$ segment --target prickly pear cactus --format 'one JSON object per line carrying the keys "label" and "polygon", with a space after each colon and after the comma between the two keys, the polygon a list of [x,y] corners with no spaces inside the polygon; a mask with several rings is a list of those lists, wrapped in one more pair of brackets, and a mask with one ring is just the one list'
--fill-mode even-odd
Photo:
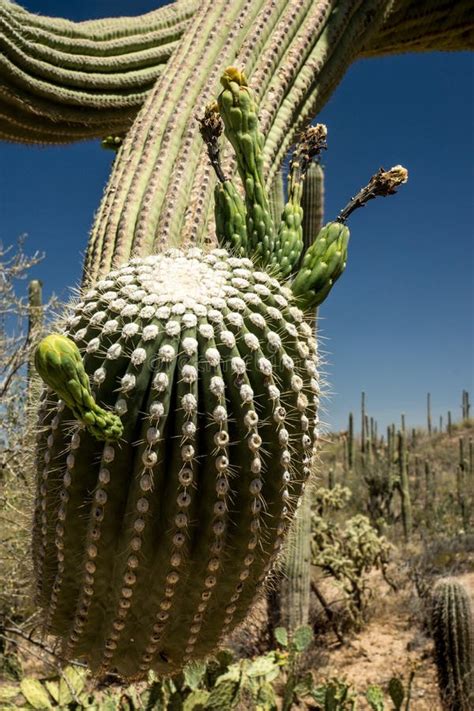
{"label": "prickly pear cactus", "polygon": [[[216,189],[216,226],[221,249],[170,250],[155,256],[135,258],[94,285],[74,307],[62,333],[47,337],[37,349],[36,366],[47,385],[40,409],[38,484],[33,544],[38,600],[44,611],[46,631],[61,638],[63,658],[84,657],[98,674],[114,669],[124,676],[144,675],[150,668],[166,674],[179,670],[187,660],[207,656],[246,614],[277,556],[311,469],[317,436],[319,393],[316,343],[302,306],[313,307],[329,290],[346,256],[326,236],[299,276],[293,279],[302,250],[301,182],[313,155],[320,149],[325,129],[310,129],[295,154],[289,177],[289,199],[278,226],[273,223],[262,175],[262,140],[252,95],[241,72],[231,67],[224,75],[220,99],[207,109],[200,128],[220,182]],[[245,199],[224,173],[220,164],[218,140],[223,128],[235,151]],[[313,280],[314,258],[325,260],[327,244],[331,254]]]}

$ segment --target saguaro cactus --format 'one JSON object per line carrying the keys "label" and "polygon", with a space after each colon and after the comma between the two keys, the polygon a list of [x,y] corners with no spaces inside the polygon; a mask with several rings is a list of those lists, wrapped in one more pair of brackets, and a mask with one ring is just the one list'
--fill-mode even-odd
{"label": "saguaro cactus", "polygon": [[[302,499],[286,544],[279,588],[278,601],[279,625],[283,625],[291,634],[299,627],[308,623],[310,606],[311,576],[311,516],[313,492],[309,486]],[[315,234],[319,233],[323,225],[324,213],[324,178],[322,170],[318,163],[312,161],[307,170],[303,185],[301,198],[302,214],[302,238],[305,252],[311,245]],[[310,324],[315,336],[317,327],[317,314]],[[325,147],[323,142],[321,148]]]}
{"label": "saguaro cactus", "polygon": [[[317,434],[319,391],[316,342],[301,305],[313,307],[325,297],[347,256],[322,237],[337,224],[348,240],[347,226],[333,222],[321,230],[297,271],[302,242],[299,198],[306,163],[324,131],[317,127],[306,131],[290,172],[289,198],[279,225],[274,226],[262,177],[262,142],[253,97],[242,73],[231,67],[222,76],[223,89],[217,102],[208,107],[200,127],[220,182],[216,189],[216,221],[220,250],[171,250],[155,256],[135,258],[96,283],[75,306],[63,333],[49,336],[39,345],[35,364],[48,386],[41,408],[38,490],[34,534],[34,557],[39,601],[45,611],[45,629],[63,639],[63,656],[85,655],[94,669],[104,671],[112,667],[129,676],[154,668],[161,672],[177,671],[188,659],[205,656],[244,616],[281,547],[289,523],[310,472]],[[220,166],[218,138],[223,125],[234,150],[244,189],[244,201]],[[400,168],[371,180],[359,204],[407,179]]]}
{"label": "saguaro cactus", "polygon": [[[45,342],[37,363],[52,387],[43,398],[39,441],[40,461],[34,543],[39,598],[46,611],[47,628],[62,637],[65,656],[84,653],[96,668],[116,667],[125,674],[143,673],[150,666],[166,672],[213,647],[219,637],[244,615],[259,579],[271,563],[291,511],[304,482],[313,435],[304,418],[317,420],[313,398],[316,352],[305,318],[324,299],[345,266],[348,239],[347,210],[319,232],[296,268],[302,251],[298,174],[296,170],[286,217],[278,226],[271,218],[265,186],[271,185],[297,133],[327,100],[353,59],[405,50],[462,49],[471,46],[474,25],[470,0],[456,2],[456,11],[442,0],[344,1],[276,0],[183,0],[142,17],[78,23],[35,16],[8,0],[0,0],[0,139],[32,143],[63,143],[92,137],[123,137],[92,232],[84,267],[83,295],[59,340]],[[225,149],[214,178],[199,133],[194,107],[214,97],[223,68],[232,62],[248,71],[258,100],[262,131],[256,130],[256,111],[239,72],[227,74],[219,108],[236,155]],[[363,195],[368,200],[395,175],[379,174]],[[230,180],[236,164],[245,185],[245,202]],[[44,366],[55,348],[59,374]],[[276,468],[284,478],[290,478],[286,496],[281,479],[267,475]],[[285,449],[286,430],[295,450]],[[252,461],[259,460],[261,469],[252,471]],[[215,225],[212,216],[213,200],[217,205]]]}
{"label": "saguaro cactus", "polygon": [[435,657],[438,675],[438,679],[443,706],[448,711],[470,711],[474,704],[474,633],[471,604],[467,592],[461,584],[453,580],[441,580],[436,586],[433,592],[432,611],[432,631],[435,643]]}

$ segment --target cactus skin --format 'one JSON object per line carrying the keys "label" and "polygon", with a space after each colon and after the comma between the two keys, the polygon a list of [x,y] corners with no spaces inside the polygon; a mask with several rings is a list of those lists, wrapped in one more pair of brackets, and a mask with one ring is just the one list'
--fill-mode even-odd
{"label": "cactus skin", "polygon": [[470,711],[474,704],[474,631],[471,606],[468,594],[463,586],[456,581],[446,580],[441,580],[435,587],[432,598],[432,614],[431,619],[432,629],[435,645],[435,657],[438,675],[438,680],[443,706],[448,711]]}
{"label": "cactus skin", "polygon": [[324,301],[335,282],[341,275],[345,268],[347,260],[347,252],[350,233],[347,226],[338,222],[331,222],[323,227],[303,258],[301,268],[292,285],[293,293],[300,298],[300,302],[303,308],[315,308]]}
{"label": "cactus skin", "polygon": [[255,102],[247,83],[245,75],[234,67],[228,67],[220,80],[224,88],[218,99],[218,107],[224,123],[226,136],[233,146],[237,159],[238,171],[245,189],[246,201],[247,236],[249,250],[264,264],[268,263],[274,250],[274,228],[263,175],[263,149],[264,139],[259,127]]}
{"label": "cactus skin", "polygon": [[[112,666],[126,677],[146,672],[150,667],[165,674],[179,669],[186,660],[208,654],[231,628],[242,619],[281,546],[283,536],[310,471],[316,435],[318,394],[316,342],[289,290],[265,272],[256,270],[251,260],[232,257],[224,249],[205,253],[195,249],[186,254],[175,251],[131,262],[95,285],[75,308],[64,335],[50,336],[37,353],[38,367],[62,397],[48,393],[43,401],[39,442],[40,472],[34,540],[38,597],[45,611],[47,631],[62,638],[65,657],[86,656],[92,668],[103,672]],[[63,387],[64,373],[87,389],[75,354],[78,350],[102,408],[113,408],[123,424],[123,440],[100,445],[79,423],[71,425],[70,392]],[[49,363],[61,364],[61,376],[51,376]]]}

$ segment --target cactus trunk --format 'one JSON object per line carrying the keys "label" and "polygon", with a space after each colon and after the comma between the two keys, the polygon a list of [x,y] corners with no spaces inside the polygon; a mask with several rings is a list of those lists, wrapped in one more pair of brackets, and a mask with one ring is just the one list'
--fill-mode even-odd
{"label": "cactus trunk", "polygon": [[474,707],[474,631],[471,604],[468,594],[461,584],[453,580],[440,580],[433,591],[431,626],[435,644],[435,659],[437,668],[439,685],[443,708],[447,711],[468,711]]}

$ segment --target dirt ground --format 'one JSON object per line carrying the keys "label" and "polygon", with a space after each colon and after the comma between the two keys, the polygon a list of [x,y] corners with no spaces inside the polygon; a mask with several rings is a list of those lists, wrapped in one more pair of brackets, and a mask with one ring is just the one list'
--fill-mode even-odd
{"label": "dirt ground", "polygon": [[[331,649],[316,670],[318,676],[345,678],[359,693],[358,700],[360,710],[370,709],[365,699],[365,690],[372,684],[376,684],[386,690],[390,677],[399,676],[406,682],[412,669],[415,673],[412,686],[410,711],[442,711],[437,687],[435,666],[433,660],[433,643],[422,630],[416,614],[413,589],[409,585],[395,593],[382,584],[377,589],[378,598],[374,600],[374,613],[371,620],[360,633],[352,636],[349,643]],[[454,576],[469,592],[474,603],[474,573]]]}

